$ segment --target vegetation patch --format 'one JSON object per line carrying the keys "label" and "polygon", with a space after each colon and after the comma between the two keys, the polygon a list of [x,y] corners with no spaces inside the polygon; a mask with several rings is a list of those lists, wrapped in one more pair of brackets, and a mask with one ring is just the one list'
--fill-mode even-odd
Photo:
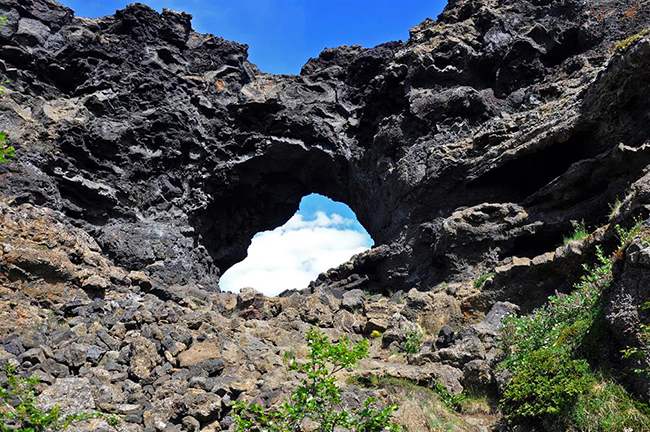
{"label": "vegetation patch", "polygon": [[352,431],[357,432],[398,432],[403,428],[392,418],[397,406],[390,406],[384,409],[375,408],[375,398],[367,398],[359,408],[355,408],[343,406],[342,393],[337,383],[336,373],[355,366],[368,352],[368,341],[364,339],[353,346],[346,337],[334,343],[330,342],[325,334],[317,329],[311,328],[306,336],[311,351],[306,362],[298,362],[294,357],[286,356],[289,371],[297,373],[302,376],[298,387],[289,398],[277,408],[268,408],[254,402],[240,402],[234,406],[236,431],[241,432],[290,432],[302,430],[301,426],[305,421],[315,423],[314,432]]}
{"label": "vegetation patch", "polygon": [[420,349],[423,335],[419,331],[415,330],[414,331],[408,332],[406,336],[406,340],[403,342],[402,346],[405,351],[410,354],[416,354],[420,352]]}
{"label": "vegetation patch", "polygon": [[[644,430],[650,428],[650,417],[644,405],[638,402],[609,376],[587,362],[599,350],[605,337],[603,322],[603,293],[612,282],[613,259],[606,256],[601,248],[597,247],[597,264],[593,266],[584,265],[585,274],[570,295],[559,294],[550,298],[547,304],[527,316],[507,318],[502,329],[502,344],[507,356],[500,366],[512,372],[513,376],[506,386],[500,403],[507,420],[514,424],[544,425],[546,430],[607,431],[624,431],[631,424]],[[620,253],[641,230],[642,223],[638,221],[630,231],[616,226],[620,239],[620,247],[613,257]],[[597,425],[610,424],[610,428],[602,428]],[[634,420],[618,421],[625,418]]]}
{"label": "vegetation patch", "polygon": [[38,405],[36,399],[36,389],[40,381],[38,377],[24,378],[19,376],[15,368],[8,362],[5,366],[5,378],[0,389],[0,398],[2,402],[0,409],[0,432],[33,432],[62,431],[86,421],[100,418],[105,420],[111,426],[115,428],[120,424],[120,419],[115,415],[107,416],[102,413],[82,413],[71,415],[64,415],[59,406],[47,409],[41,409]]}
{"label": "vegetation patch", "polygon": [[577,241],[582,240],[588,237],[589,233],[585,225],[584,221],[578,222],[572,220],[573,232],[570,236],[563,238],[563,244],[566,245],[573,241]]}
{"label": "vegetation patch", "polygon": [[624,51],[628,49],[630,45],[639,39],[646,35],[650,34],[650,28],[645,28],[647,29],[642,30],[638,33],[625,39],[614,46],[613,52],[615,53],[619,51]]}
{"label": "vegetation patch", "polygon": [[482,275],[474,281],[474,287],[476,288],[480,288],[485,282],[487,280],[495,276],[495,272],[489,272]]}
{"label": "vegetation patch", "polygon": [[408,379],[389,377],[360,377],[354,376],[348,378],[348,383],[364,387],[385,389],[398,400],[409,400],[418,404],[427,417],[428,430],[436,432],[463,430],[473,430],[472,426],[465,422],[465,416],[477,418],[496,418],[494,411],[485,396],[464,393],[454,394],[448,391],[441,382],[436,381],[430,386],[422,386]]}

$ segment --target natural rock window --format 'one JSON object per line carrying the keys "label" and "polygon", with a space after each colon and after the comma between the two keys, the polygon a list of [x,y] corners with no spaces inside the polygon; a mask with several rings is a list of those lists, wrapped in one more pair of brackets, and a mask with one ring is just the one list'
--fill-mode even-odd
{"label": "natural rock window", "polygon": [[333,201],[321,195],[312,194],[302,198],[298,212],[283,225],[271,231],[264,231],[255,235],[248,249],[247,258],[236,264],[223,274],[220,283],[221,290],[237,292],[244,287],[252,287],[270,296],[277,295],[287,289],[303,289],[322,272],[345,262],[354,255],[367,250],[375,243],[358,221],[353,211],[345,204]]}

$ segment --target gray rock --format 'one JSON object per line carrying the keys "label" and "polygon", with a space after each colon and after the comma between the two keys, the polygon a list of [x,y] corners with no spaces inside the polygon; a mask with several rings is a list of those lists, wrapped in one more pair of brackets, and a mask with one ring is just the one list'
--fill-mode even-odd
{"label": "gray rock", "polygon": [[62,412],[68,415],[76,414],[86,412],[95,409],[95,402],[89,380],[86,378],[57,378],[53,385],[48,387],[38,396],[37,400],[44,409],[48,409],[53,408],[57,405],[61,407]]}
{"label": "gray rock", "polygon": [[441,349],[437,352],[441,360],[457,368],[462,368],[467,363],[473,360],[481,360],[485,359],[486,353],[485,347],[478,337],[474,336],[467,336],[460,340],[450,347]]}
{"label": "gray rock", "polygon": [[363,290],[358,289],[354,289],[343,294],[342,307],[353,313],[359,311],[363,311],[365,303],[365,294]]}

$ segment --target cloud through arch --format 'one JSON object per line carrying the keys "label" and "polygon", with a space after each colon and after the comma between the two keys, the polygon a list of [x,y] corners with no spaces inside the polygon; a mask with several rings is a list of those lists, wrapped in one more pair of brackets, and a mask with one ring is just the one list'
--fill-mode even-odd
{"label": "cloud through arch", "polygon": [[[311,195],[301,202],[301,210],[283,225],[272,231],[266,231],[256,234],[249,247],[247,258],[229,269],[221,278],[220,284],[221,290],[237,292],[244,287],[252,287],[270,296],[277,295],[287,289],[304,288],[322,272],[345,262],[354,255],[368,250],[374,243],[355,218],[345,217],[334,210],[346,210],[335,207],[343,205],[320,196]],[[346,216],[353,213],[347,208]]]}

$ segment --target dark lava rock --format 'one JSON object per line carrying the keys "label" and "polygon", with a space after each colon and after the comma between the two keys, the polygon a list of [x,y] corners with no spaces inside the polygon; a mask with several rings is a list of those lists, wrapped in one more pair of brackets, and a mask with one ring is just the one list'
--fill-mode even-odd
{"label": "dark lava rock", "polygon": [[[647,89],[643,41],[606,63],[609,44],[644,27],[645,4],[634,19],[600,21],[588,11],[597,10],[602,1],[526,2],[487,3],[468,0],[451,2],[438,21],[427,20],[412,30],[408,42],[384,44],[374,48],[348,47],[327,50],[307,63],[298,77],[261,74],[247,59],[246,46],[192,31],[189,15],[167,11],[160,14],[140,4],[131,5],[112,16],[90,20],[77,19],[70,10],[49,0],[41,0],[36,13],[30,0],[6,0],[1,7],[8,20],[0,35],[4,71],[9,76],[11,93],[0,101],[3,125],[19,152],[15,162],[2,166],[3,195],[14,202],[50,206],[92,235],[111,259],[128,270],[144,270],[158,285],[193,285],[217,291],[219,274],[243,258],[254,233],[283,224],[296,210],[303,195],[317,191],[350,205],[382,251],[357,258],[348,270],[329,275],[331,284],[385,292],[414,287],[425,288],[462,273],[462,265],[477,266],[496,247],[500,256],[533,256],[551,249],[576,219],[592,224],[607,210],[607,204],[640,176],[650,157],[637,150],[633,164],[611,150],[621,143],[636,149],[644,144],[650,131],[639,119],[646,105],[632,102]],[[627,83],[621,92],[608,85],[624,75]],[[584,188],[577,194],[575,184],[587,184],[591,198],[586,200]],[[623,2],[611,11],[621,15],[630,8]],[[604,169],[611,175],[593,176]]]}

